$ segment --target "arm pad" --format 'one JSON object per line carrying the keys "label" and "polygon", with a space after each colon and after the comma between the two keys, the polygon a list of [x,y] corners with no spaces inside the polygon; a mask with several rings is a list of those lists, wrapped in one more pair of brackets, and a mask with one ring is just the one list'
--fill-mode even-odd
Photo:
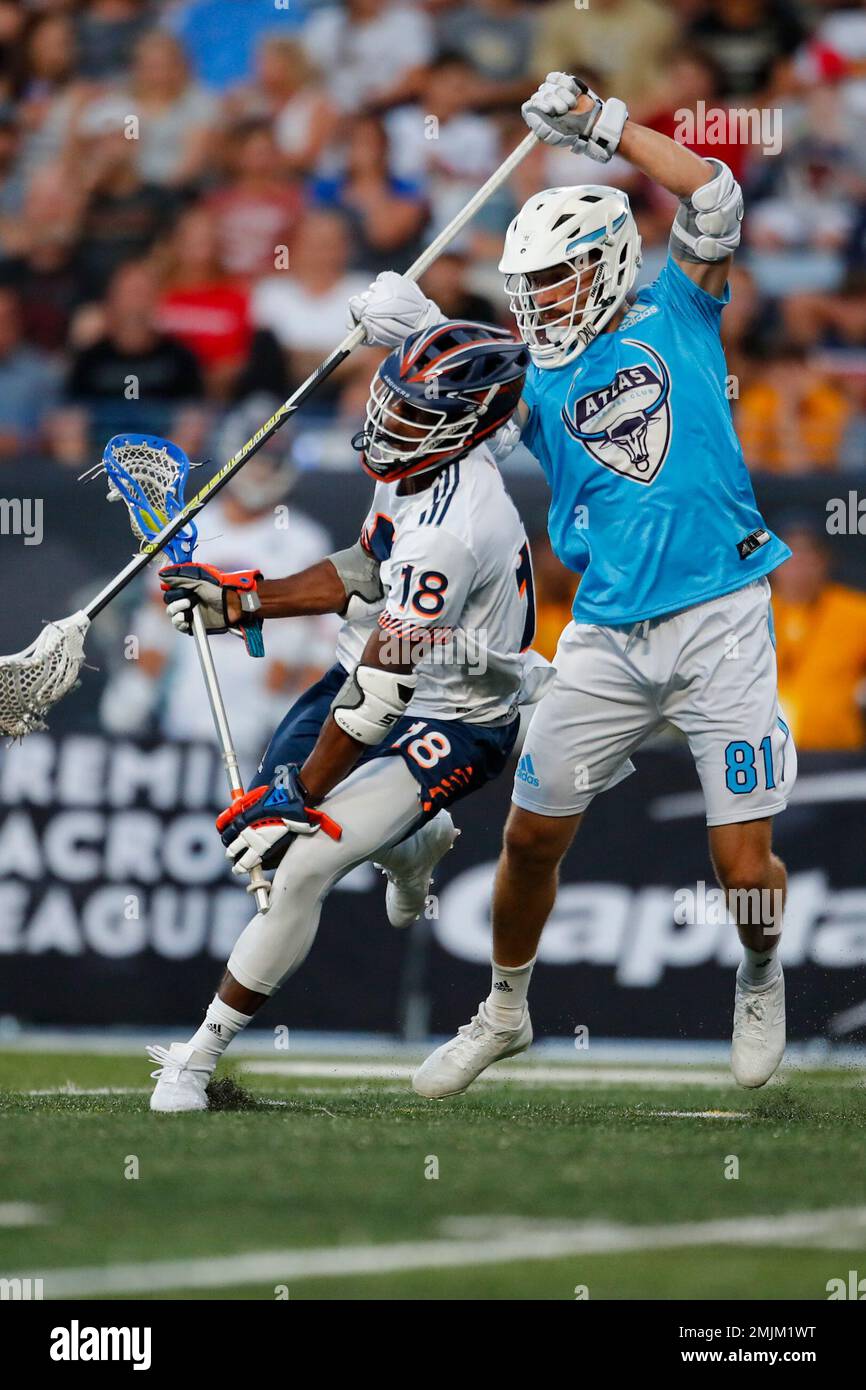
{"label": "arm pad", "polygon": [[677,258],[693,263],[713,263],[721,261],[732,255],[740,243],[743,212],[742,190],[727,165],[713,157],[706,161],[717,168],[715,176],[696,190],[690,198],[681,200],[671,231],[671,251]]}
{"label": "arm pad", "polygon": [[327,556],[337,572],[346,592],[347,601],[340,615],[350,621],[367,616],[379,606],[384,597],[384,588],[381,581],[379,561],[365,550],[360,541],[352,546]]}
{"label": "arm pad", "polygon": [[368,746],[378,745],[404,712],[412,697],[418,676],[387,671],[381,668],[359,664],[338,693],[331,706],[331,711],[338,726],[351,737]]}

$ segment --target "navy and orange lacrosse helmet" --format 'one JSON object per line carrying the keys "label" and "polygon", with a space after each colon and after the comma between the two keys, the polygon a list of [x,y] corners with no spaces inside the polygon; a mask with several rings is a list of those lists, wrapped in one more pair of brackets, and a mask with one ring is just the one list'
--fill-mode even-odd
{"label": "navy and orange lacrosse helmet", "polygon": [[409,336],[379,367],[371,383],[364,429],[352,440],[366,471],[379,480],[390,482],[456,461],[493,433],[510,418],[520,399],[530,358],[526,347],[503,328],[461,320],[449,320]]}

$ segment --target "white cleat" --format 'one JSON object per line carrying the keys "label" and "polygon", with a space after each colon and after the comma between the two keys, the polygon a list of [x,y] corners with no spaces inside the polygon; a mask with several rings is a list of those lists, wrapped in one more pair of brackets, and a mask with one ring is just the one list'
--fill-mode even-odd
{"label": "white cleat", "polygon": [[386,913],[392,926],[400,928],[408,926],[424,912],[435,866],[453,846],[461,832],[455,827],[449,812],[442,810],[406,841],[395,846],[386,853],[387,863],[376,863],[388,880],[386,891]]}
{"label": "white cleat", "polygon": [[736,1081],[743,1087],[753,1088],[763,1086],[776,1071],[784,1055],[786,1036],[784,975],[780,972],[779,976],[770,984],[759,989],[749,988],[737,976],[731,1057],[731,1067]]}
{"label": "white cleat", "polygon": [[157,1082],[150,1100],[150,1110],[161,1113],[180,1113],[208,1110],[206,1090],[213,1074],[207,1069],[190,1067],[189,1063],[196,1050],[189,1044],[173,1043],[168,1049],[158,1045],[146,1047],[150,1061],[160,1064],[151,1075]]}
{"label": "white cleat", "polygon": [[412,1084],[415,1091],[426,1098],[438,1099],[461,1093],[492,1063],[511,1057],[527,1049],[532,1041],[533,1033],[528,1009],[524,1009],[521,1023],[517,1029],[503,1029],[490,1018],[486,1003],[482,1002],[477,1013],[468,1024],[459,1028],[457,1035],[434,1051],[422,1064],[413,1077]]}

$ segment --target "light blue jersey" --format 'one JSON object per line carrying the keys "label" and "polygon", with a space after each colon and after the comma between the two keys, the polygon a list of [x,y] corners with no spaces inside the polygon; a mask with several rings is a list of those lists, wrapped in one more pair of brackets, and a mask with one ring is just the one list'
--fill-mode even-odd
{"label": "light blue jersey", "polygon": [[731,295],[728,287],[720,300],[698,287],[671,258],[655,282],[641,291],[616,330],[600,334],[576,361],[553,371],[530,367],[523,395],[531,413],[521,438],[546,472],[552,494],[548,520],[551,543],[561,562],[583,576],[573,607],[574,621],[607,626],[629,624],[673,612],[736,591],[778,567],[792,552],[764,526],[733,424],[725,389],[726,365],[720,341],[721,311]]}

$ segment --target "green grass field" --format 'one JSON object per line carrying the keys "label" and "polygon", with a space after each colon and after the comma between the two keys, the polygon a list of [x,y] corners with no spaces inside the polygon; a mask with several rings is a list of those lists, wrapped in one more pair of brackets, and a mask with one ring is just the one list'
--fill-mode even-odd
{"label": "green grass field", "polygon": [[131,1056],[66,1055],[0,1052],[0,1275],[42,1277],[45,1297],[573,1299],[585,1287],[590,1298],[825,1299],[827,1281],[857,1269],[866,1276],[866,1090],[857,1071],[796,1072],[756,1094],[740,1091],[717,1069],[697,1068],[690,1082],[683,1070],[623,1068],[574,1085],[562,1064],[563,1081],[511,1080],[480,1083],[463,1098],[431,1104],[414,1096],[406,1081],[334,1075],[334,1062],[321,1057],[298,1075],[261,1074],[242,1066],[234,1071],[254,1100],[251,1108],[180,1117],[152,1117],[147,1109],[148,1063]]}

